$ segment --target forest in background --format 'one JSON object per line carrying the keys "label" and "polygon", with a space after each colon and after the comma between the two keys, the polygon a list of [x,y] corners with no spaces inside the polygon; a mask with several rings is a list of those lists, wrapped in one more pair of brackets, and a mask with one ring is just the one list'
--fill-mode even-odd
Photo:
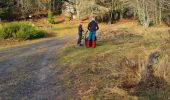
{"label": "forest in background", "polygon": [[170,1],[168,0],[0,0],[0,18],[3,20],[7,20],[11,21],[16,20],[26,19],[31,15],[35,16],[35,18],[47,17],[48,12],[52,12],[57,15],[62,14],[63,10],[63,9],[67,8],[67,11],[71,17],[76,14],[77,19],[81,19],[85,17],[91,16],[95,16],[98,20],[98,21],[112,23],[116,20],[119,20],[124,18],[128,18],[138,19],[141,25],[147,27],[151,26],[165,22],[169,25],[170,19]]}

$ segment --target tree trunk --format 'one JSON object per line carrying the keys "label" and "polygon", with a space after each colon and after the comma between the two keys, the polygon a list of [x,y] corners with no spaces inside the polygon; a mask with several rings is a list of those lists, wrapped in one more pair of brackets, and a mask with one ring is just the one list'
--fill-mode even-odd
{"label": "tree trunk", "polygon": [[79,4],[78,0],[76,0],[76,11],[78,19],[79,21],[80,19],[80,13],[79,8]]}
{"label": "tree trunk", "polygon": [[159,19],[159,24],[161,24],[162,20],[162,5],[160,0],[159,3],[159,16],[158,21]]}

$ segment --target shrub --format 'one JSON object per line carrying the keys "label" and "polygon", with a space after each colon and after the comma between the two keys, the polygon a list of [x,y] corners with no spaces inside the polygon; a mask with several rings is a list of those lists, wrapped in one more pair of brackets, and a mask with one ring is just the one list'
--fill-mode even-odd
{"label": "shrub", "polygon": [[46,31],[38,30],[40,31],[35,32],[37,33],[31,34],[30,39],[38,38],[43,37],[44,37],[46,33],[44,32]]}
{"label": "shrub", "polygon": [[22,39],[29,39],[29,34],[25,34],[25,31],[21,29],[17,31],[15,38]]}
{"label": "shrub", "polygon": [[155,25],[154,21],[150,21],[149,26],[150,27],[151,27]]}
{"label": "shrub", "polygon": [[48,14],[48,22],[52,24],[55,24],[54,17],[54,16],[53,12],[49,11]]}
{"label": "shrub", "polygon": [[6,39],[9,38],[26,39],[24,40],[28,39],[32,39],[44,37],[44,35],[47,33],[45,32],[41,30],[40,30],[31,24],[32,23],[26,22],[11,22],[13,23],[8,23],[3,26],[0,30],[0,38]]}
{"label": "shrub", "polygon": [[4,37],[3,36],[3,32],[4,33],[2,29],[0,29],[0,38]]}
{"label": "shrub", "polygon": [[0,29],[0,38],[6,39],[8,36],[8,34],[5,34],[4,29]]}

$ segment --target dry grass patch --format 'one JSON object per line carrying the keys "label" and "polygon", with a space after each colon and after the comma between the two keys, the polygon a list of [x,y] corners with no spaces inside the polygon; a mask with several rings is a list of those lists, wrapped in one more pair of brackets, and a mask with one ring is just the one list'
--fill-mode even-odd
{"label": "dry grass patch", "polygon": [[[73,48],[72,43],[67,45],[63,50],[61,59],[60,60],[60,64],[64,63],[65,68],[66,68],[62,78],[64,82],[68,83],[67,86],[71,86],[70,91],[73,91],[74,93],[73,97],[84,99],[88,99],[92,100],[97,99],[111,100],[109,99],[118,100],[130,100],[128,99],[134,100],[143,99],[141,100],[153,99],[153,100],[157,98],[162,99],[168,98],[169,94],[169,85],[165,82],[168,82],[169,76],[168,71],[165,72],[165,70],[169,70],[169,67],[162,67],[160,66],[167,66],[169,60],[164,60],[168,58],[163,54],[168,53],[169,44],[163,46],[168,40],[169,33],[166,29],[152,33],[150,36],[150,31],[147,31],[143,34],[137,33],[133,29],[133,23],[129,29],[126,23],[123,26],[119,25],[115,28],[110,26],[107,26],[111,29],[104,29],[99,32],[98,31],[97,46],[95,49],[89,48]],[[157,51],[160,55],[154,64],[155,58],[150,57]],[[153,64],[151,68],[152,70],[148,67],[151,64]],[[119,27],[127,27],[127,28],[117,28]],[[159,93],[164,92],[162,91],[165,90],[164,94]],[[160,67],[153,67],[159,65]],[[155,76],[162,77],[162,79]],[[163,76],[161,75],[163,71]],[[154,92],[158,90],[159,92]],[[63,78],[68,77],[65,79]]]}
{"label": "dry grass patch", "polygon": [[[46,30],[50,33],[51,36],[63,37],[69,35],[75,35],[77,33],[77,29],[79,22],[80,21],[76,20],[69,21],[68,18],[65,17],[61,15],[62,16],[55,16],[55,20],[56,24],[49,24],[47,20],[47,18],[40,19],[36,22],[34,22],[34,24]],[[83,26],[85,30],[86,30],[88,22],[86,21],[84,21]]]}

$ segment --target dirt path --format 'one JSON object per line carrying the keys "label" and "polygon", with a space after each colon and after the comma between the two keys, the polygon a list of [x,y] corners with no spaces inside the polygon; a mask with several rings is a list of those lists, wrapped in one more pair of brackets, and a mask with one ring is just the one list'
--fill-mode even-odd
{"label": "dirt path", "polygon": [[0,50],[0,100],[22,100],[20,99],[27,100],[56,100],[66,98],[65,94],[65,90],[62,84],[59,80],[57,76],[61,74],[62,70],[59,65],[58,67],[57,64],[58,54],[61,47],[68,42],[71,37],[66,37],[68,38],[58,39],[55,38],[41,42],[31,44],[23,46],[11,48]]}

